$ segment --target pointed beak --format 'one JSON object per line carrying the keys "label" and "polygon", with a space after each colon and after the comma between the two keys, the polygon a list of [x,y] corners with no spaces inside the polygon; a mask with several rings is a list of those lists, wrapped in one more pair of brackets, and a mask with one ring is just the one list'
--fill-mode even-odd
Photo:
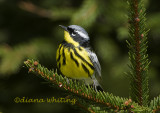
{"label": "pointed beak", "polygon": [[68,28],[62,25],[58,25],[66,31],[69,31],[66,29]]}

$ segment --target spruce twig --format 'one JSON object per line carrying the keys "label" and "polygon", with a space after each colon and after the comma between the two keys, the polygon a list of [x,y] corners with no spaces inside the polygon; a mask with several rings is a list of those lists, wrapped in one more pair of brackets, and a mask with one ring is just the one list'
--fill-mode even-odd
{"label": "spruce twig", "polygon": [[130,24],[129,29],[129,42],[127,41],[129,49],[129,58],[131,63],[129,66],[131,70],[129,76],[130,76],[131,84],[130,82],[131,88],[131,92],[130,94],[132,99],[140,105],[147,106],[148,104],[149,91],[148,84],[148,67],[150,63],[148,60],[147,47],[147,34],[148,30],[146,30],[145,23],[146,18],[145,17],[145,11],[142,0],[129,0],[128,2],[130,6],[129,11],[129,16],[128,16]]}
{"label": "spruce twig", "polygon": [[157,98],[156,96],[153,100],[151,100],[149,108],[150,107],[151,108],[153,113],[156,113],[160,111],[160,94]]}
{"label": "spruce twig", "polygon": [[[128,100],[130,99],[126,99],[114,96],[113,95],[106,92],[100,92],[102,91],[96,92],[92,87],[88,86],[88,87],[83,84],[81,84],[78,82],[71,79],[65,78],[67,77],[62,77],[62,76],[57,74],[57,72],[49,70],[46,68],[40,65],[37,61],[32,60],[28,60],[24,62],[27,67],[29,68],[29,72],[33,72],[38,74],[38,75],[47,81],[60,89],[62,89],[69,93],[74,97],[80,102],[82,100],[88,102],[87,104],[92,105],[96,105],[96,107],[102,107],[119,111],[124,110],[129,111],[127,110],[132,110],[132,112],[135,108],[140,107],[134,102]],[[130,102],[127,104],[125,103],[127,102]]]}
{"label": "spruce twig", "polygon": [[32,13],[41,17],[42,17],[54,20],[60,19],[64,20],[62,19],[70,18],[73,14],[75,12],[74,9],[70,8],[65,8],[59,9],[61,8],[55,8],[51,10],[48,10],[40,7],[36,5],[31,2],[22,1],[18,3],[19,8],[20,8],[28,12]]}

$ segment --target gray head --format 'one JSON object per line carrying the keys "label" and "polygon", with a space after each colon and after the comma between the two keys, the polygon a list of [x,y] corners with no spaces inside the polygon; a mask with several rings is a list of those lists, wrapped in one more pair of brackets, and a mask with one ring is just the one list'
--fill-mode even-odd
{"label": "gray head", "polygon": [[82,37],[86,39],[89,39],[88,33],[85,31],[85,29],[80,26],[76,25],[71,25],[67,27],[71,29],[72,29],[76,32]]}
{"label": "gray head", "polygon": [[89,44],[89,39],[90,39],[87,32],[86,33],[85,29],[80,26],[76,25],[71,25],[67,27],[60,25],[60,27],[61,27],[70,34],[70,35],[73,39],[74,40],[77,42],[79,42],[80,45],[84,46],[84,45],[88,46]]}

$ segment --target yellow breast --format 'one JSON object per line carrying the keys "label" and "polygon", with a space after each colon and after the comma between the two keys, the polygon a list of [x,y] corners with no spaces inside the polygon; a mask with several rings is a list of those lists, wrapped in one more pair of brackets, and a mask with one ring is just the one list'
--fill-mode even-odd
{"label": "yellow breast", "polygon": [[87,51],[85,49],[81,47],[69,48],[65,47],[61,44],[59,47],[59,50],[58,48],[56,58],[57,62],[57,65],[60,70],[62,73],[64,75],[71,78],[78,79],[82,79],[87,78],[92,76],[94,72],[94,68],[92,63],[89,57],[89,55]]}

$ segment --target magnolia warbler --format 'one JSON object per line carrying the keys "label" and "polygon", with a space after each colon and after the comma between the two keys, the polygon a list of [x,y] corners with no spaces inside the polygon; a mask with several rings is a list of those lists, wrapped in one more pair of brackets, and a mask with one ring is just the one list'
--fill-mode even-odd
{"label": "magnolia warbler", "polygon": [[[66,76],[73,79],[80,79],[84,80],[86,84],[93,84],[94,87],[97,92],[97,88],[99,85],[101,90],[102,89],[98,81],[101,78],[101,67],[97,57],[95,53],[91,50],[90,43],[90,39],[87,32],[81,27],[77,25],[71,25],[67,27],[60,25],[58,25],[64,29],[64,38],[63,42],[59,45],[56,56],[57,66],[60,71],[61,71],[62,75]],[[97,79],[98,77],[98,80]]]}

